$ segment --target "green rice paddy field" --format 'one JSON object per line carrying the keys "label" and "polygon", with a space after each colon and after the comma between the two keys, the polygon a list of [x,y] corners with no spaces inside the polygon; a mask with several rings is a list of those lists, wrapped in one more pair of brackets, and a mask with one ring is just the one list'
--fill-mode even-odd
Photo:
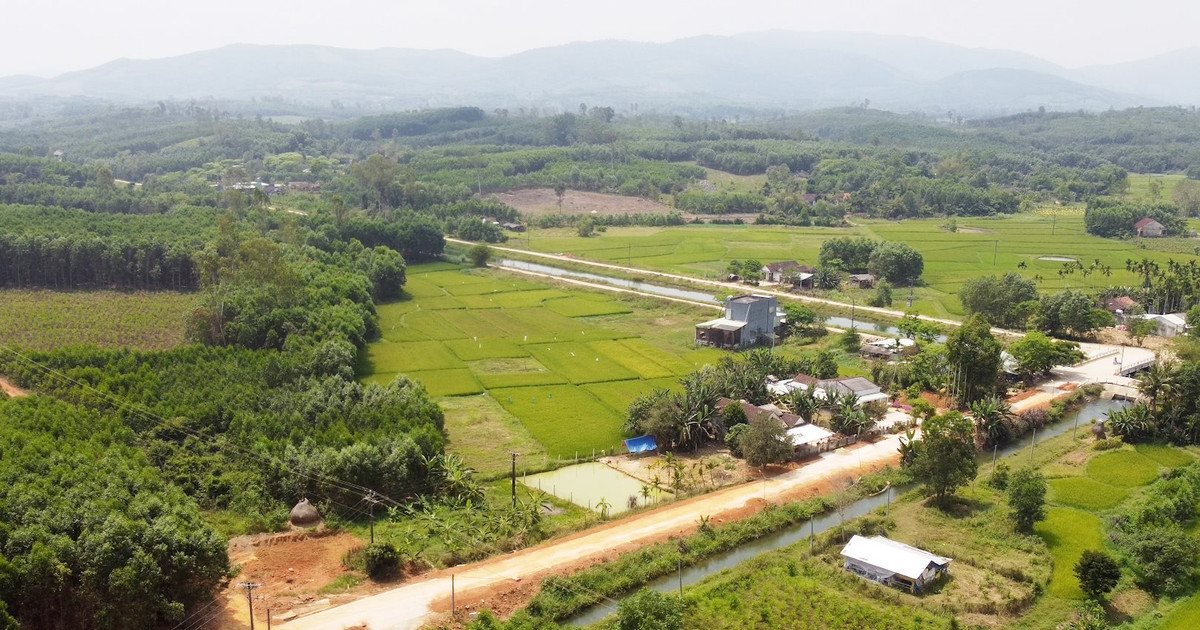
{"label": "green rice paddy field", "polygon": [[[433,396],[442,398],[452,448],[479,470],[493,472],[506,469],[508,448],[519,451],[530,468],[557,457],[567,458],[618,447],[623,437],[620,429],[629,403],[640,394],[658,387],[672,387],[678,378],[723,355],[720,351],[692,348],[689,335],[693,322],[712,317],[713,311],[643,299],[625,300],[599,293],[558,290],[504,271],[468,269],[442,263],[409,266],[405,300],[378,306],[382,339],[370,345],[359,371],[364,381],[384,383],[402,374],[421,381]],[[507,445],[502,458],[493,453],[499,444]]]}
{"label": "green rice paddy field", "polygon": [[[1042,211],[1005,217],[957,218],[957,232],[943,230],[944,219],[893,221],[855,219],[854,228],[695,225],[663,228],[611,228],[595,237],[581,239],[568,230],[537,230],[513,246],[549,253],[570,253],[586,259],[709,278],[720,276],[730,260],[758,259],[764,262],[794,259],[804,264],[815,264],[822,241],[842,236],[862,236],[909,243],[923,254],[925,262],[924,287],[918,288],[914,308],[926,314],[948,316],[962,315],[962,308],[956,295],[964,281],[972,277],[1014,271],[1032,279],[1040,275],[1039,288],[1048,290],[1138,283],[1136,276],[1125,270],[1126,259],[1147,257],[1163,265],[1168,259],[1191,260],[1197,241],[1190,239],[1154,239],[1138,241],[1099,238],[1085,234],[1080,208],[1046,208]],[[1074,258],[1088,265],[1097,260],[1111,268],[1111,275],[1058,276],[1062,261],[1041,260],[1044,256]]]}

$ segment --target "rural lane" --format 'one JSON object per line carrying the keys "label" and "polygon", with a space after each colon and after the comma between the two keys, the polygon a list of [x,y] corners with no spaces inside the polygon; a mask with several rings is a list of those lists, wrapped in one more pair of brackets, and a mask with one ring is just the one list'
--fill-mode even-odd
{"label": "rural lane", "polygon": [[[488,245],[492,250],[584,265],[617,271],[667,279],[701,285],[716,287],[740,293],[750,291],[756,294],[767,295],[808,303],[829,305],[844,308],[854,308],[859,311],[878,314],[893,318],[902,318],[907,314],[902,311],[877,307],[855,305],[822,298],[749,286],[733,283],[655,271],[587,260],[559,254],[550,254],[521,249]],[[918,319],[942,325],[958,327],[962,325],[961,321],[917,315]],[[992,328],[992,333],[1016,337],[1023,337],[1024,333],[1000,328]],[[463,245],[477,245],[473,242],[447,237],[445,241]]]}
{"label": "rural lane", "polygon": [[[722,515],[743,510],[751,503],[811,491],[815,493],[820,486],[849,477],[855,477],[897,462],[900,435],[891,435],[875,443],[828,453],[796,469],[765,480],[722,489],[618,520],[585,532],[491,559],[453,569],[458,594],[462,596],[474,590],[512,584],[557,570],[578,566],[581,561],[609,556],[615,550],[637,543],[646,543],[696,529],[701,514],[721,521]],[[293,620],[281,626],[290,630],[340,630],[362,625],[372,630],[415,630],[432,617],[436,601],[448,599],[450,592],[450,578],[447,570],[370,597]]]}
{"label": "rural lane", "polygon": [[4,377],[0,375],[0,391],[12,398],[25,397],[29,395],[26,391],[18,387]]}

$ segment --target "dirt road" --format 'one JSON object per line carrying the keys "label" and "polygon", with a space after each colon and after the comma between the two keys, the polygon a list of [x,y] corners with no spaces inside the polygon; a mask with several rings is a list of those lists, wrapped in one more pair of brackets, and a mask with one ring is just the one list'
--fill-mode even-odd
{"label": "dirt road", "polygon": [[[456,567],[453,571],[459,598],[469,598],[474,591],[512,585],[555,571],[577,566],[586,559],[608,557],[617,551],[695,529],[702,514],[718,521],[724,515],[741,512],[766,500],[773,501],[816,493],[819,488],[847,477],[855,477],[897,462],[900,436],[889,436],[875,443],[829,453],[801,467],[767,480],[724,489],[636,515],[569,537],[478,563]],[[447,570],[387,592],[291,621],[281,626],[290,630],[335,630],[362,625],[373,630],[409,630],[418,628],[433,616],[436,606],[450,595],[450,578]]]}
{"label": "dirt road", "polygon": [[[850,308],[851,304],[810,296],[786,292],[775,291],[761,287],[749,287],[745,285],[648,270],[638,268],[591,261],[562,255],[541,253],[528,250],[490,245],[493,250],[531,256],[545,259],[578,264],[599,268],[666,279],[700,285],[716,287],[739,293],[750,291],[756,294],[768,295],[802,302]],[[858,311],[878,314],[893,318],[903,318],[906,312],[890,309],[858,305],[853,305]],[[918,314],[919,319],[941,325],[956,327],[962,325],[961,321],[932,317]],[[1024,333],[998,328],[992,328],[993,334],[1015,337],[1022,337]],[[446,237],[446,241],[464,245],[473,245],[477,243]]]}
{"label": "dirt road", "polygon": [[16,398],[17,397],[25,397],[29,395],[28,392],[18,387],[2,376],[0,376],[0,391],[2,391],[10,397]]}

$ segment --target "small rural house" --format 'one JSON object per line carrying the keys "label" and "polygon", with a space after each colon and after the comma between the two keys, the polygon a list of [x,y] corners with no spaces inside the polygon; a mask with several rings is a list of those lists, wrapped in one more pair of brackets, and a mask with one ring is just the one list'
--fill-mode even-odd
{"label": "small rural house", "polygon": [[317,193],[321,192],[321,183],[302,181],[290,181],[286,184],[288,189],[300,192]]}
{"label": "small rural house", "polygon": [[515,232],[524,232],[526,229],[524,225],[517,223],[510,222],[506,222],[501,226],[507,230]]}
{"label": "small rural house", "polygon": [[849,283],[853,286],[862,289],[869,289],[874,287],[877,278],[872,274],[851,274],[849,277]]}
{"label": "small rural house", "polygon": [[921,592],[949,570],[950,558],[941,557],[911,546],[879,536],[869,538],[855,535],[841,552],[846,569],[864,578],[915,593]]}
{"label": "small rural house", "polygon": [[852,393],[857,397],[857,404],[861,405],[873,402],[887,402],[890,398],[887,393],[883,392],[880,386],[862,377],[849,377],[830,379],[819,379],[802,373],[794,376],[790,379],[769,383],[767,389],[771,394],[781,396],[797,389],[807,390],[812,389],[816,397],[826,399],[831,393],[841,395]]}
{"label": "small rural house", "polygon": [[911,339],[903,338],[883,338],[871,341],[863,345],[861,349],[861,356],[865,359],[880,359],[887,360],[896,359],[913,354],[917,350],[915,342]]}
{"label": "small rural house", "polygon": [[788,437],[797,453],[814,454],[822,450],[821,443],[833,437],[833,433],[824,428],[807,422],[798,415],[783,411],[774,405],[769,404],[760,406],[753,405],[745,401],[736,401],[726,398],[720,398],[715,405],[719,414],[727,406],[731,404],[740,404],[748,420],[760,418],[767,418],[780,423],[786,428]]}
{"label": "small rural house", "polygon": [[776,329],[783,319],[775,297],[759,295],[743,295],[726,297],[724,317],[697,324],[695,328],[695,344],[730,349],[746,348],[761,343],[773,343]]}
{"label": "small rural house", "polygon": [[794,261],[784,261],[765,265],[760,269],[766,281],[776,283],[790,282],[799,288],[812,289],[816,271],[814,268],[802,265]]}
{"label": "small rural house", "polygon": [[1181,313],[1173,314],[1147,314],[1142,317],[1154,321],[1157,327],[1154,334],[1161,337],[1175,337],[1184,334],[1188,327],[1186,323],[1185,314]]}
{"label": "small rural house", "polygon": [[1132,308],[1137,306],[1137,302],[1128,296],[1120,296],[1108,299],[1104,303],[1104,309],[1114,315],[1118,323],[1124,323],[1124,316]]}
{"label": "small rural house", "polygon": [[1134,225],[1134,230],[1137,236],[1148,238],[1156,238],[1165,236],[1166,230],[1164,225],[1151,218],[1147,217],[1137,221]]}
{"label": "small rural house", "polygon": [[784,275],[790,271],[799,270],[800,264],[794,261],[782,261],[764,265],[761,269],[765,281],[777,283],[782,282]]}

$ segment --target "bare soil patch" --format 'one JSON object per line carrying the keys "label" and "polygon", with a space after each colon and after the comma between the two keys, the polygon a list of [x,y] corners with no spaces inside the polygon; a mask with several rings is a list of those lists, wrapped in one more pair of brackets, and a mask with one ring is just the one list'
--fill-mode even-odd
{"label": "bare soil patch", "polygon": [[4,377],[0,375],[0,391],[2,391],[8,396],[14,398],[29,396],[28,392],[18,387]]}
{"label": "bare soil patch", "polygon": [[249,626],[248,610],[245,590],[236,585],[240,582],[254,582],[261,585],[255,590],[255,622],[265,627],[268,608],[277,622],[287,611],[316,605],[323,606],[322,600],[327,600],[330,606],[347,602],[380,591],[386,587],[367,581],[344,593],[323,594],[318,591],[349,571],[344,565],[344,557],[366,545],[364,541],[347,533],[326,530],[311,532],[294,532],[235,537],[228,542],[228,552],[231,565],[241,567],[241,571],[222,594],[225,611],[218,623],[219,628],[244,628]]}
{"label": "bare soil patch", "polygon": [[[1097,339],[1099,343],[1115,345],[1137,346],[1136,341],[1126,331],[1115,328],[1103,328],[1097,332]],[[1146,336],[1140,347],[1156,352],[1156,353],[1171,346],[1171,339],[1157,336]]]}
{"label": "bare soil patch", "polygon": [[[734,458],[727,449],[710,446],[691,453],[675,453],[675,458],[682,464],[684,472],[683,491],[688,492],[699,490],[704,491],[735,484],[758,478],[758,474],[750,469],[743,459]],[[600,458],[600,462],[652,486],[656,476],[664,488],[670,488],[671,475],[663,457],[652,455],[631,455],[627,454]]]}
{"label": "bare soil patch", "polygon": [[586,214],[609,215],[638,214],[655,214],[671,212],[672,208],[658,202],[639,197],[569,190],[564,195],[561,210],[554,190],[549,188],[534,188],[493,193],[487,196],[515,207],[524,214],[534,216],[550,214],[563,214],[582,215]]}

